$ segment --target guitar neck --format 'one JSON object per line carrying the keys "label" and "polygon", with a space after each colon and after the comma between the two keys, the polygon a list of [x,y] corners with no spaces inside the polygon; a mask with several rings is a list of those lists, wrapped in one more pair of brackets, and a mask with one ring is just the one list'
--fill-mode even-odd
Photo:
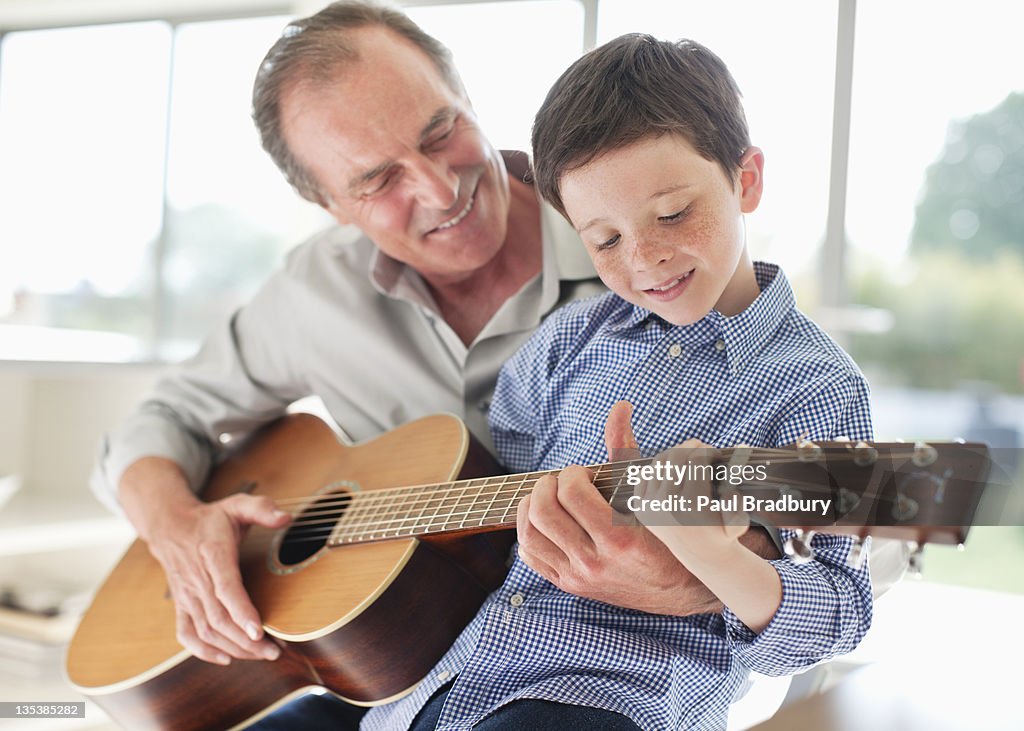
{"label": "guitar neck", "polygon": [[[819,529],[862,536],[877,535],[926,542],[961,543],[965,538],[984,487],[989,463],[987,447],[982,444],[878,444],[830,442],[820,445],[804,442],[780,449],[742,448],[716,450],[711,466],[720,471],[740,464],[757,471],[758,479],[723,480],[719,471],[711,480],[713,496],[742,493],[758,500],[736,503],[734,508],[744,510],[764,523],[778,527]],[[347,494],[339,500],[318,503],[316,512],[303,514],[305,520],[315,519],[318,510],[332,526],[327,545],[338,546],[399,538],[495,530],[515,527],[517,505],[541,476],[558,474],[559,469]],[[625,513],[639,475],[661,458],[617,461],[589,466],[596,488],[615,509]],[[681,457],[676,464],[689,464]]]}
{"label": "guitar neck", "polygon": [[[528,494],[537,480],[546,475],[557,475],[560,470],[551,470],[457,481],[446,483],[379,490],[372,493],[353,494],[327,545],[336,546],[407,537],[425,537],[444,534],[489,531],[515,527],[517,507],[521,498]],[[588,468],[593,472],[595,485],[606,500],[615,505],[632,492],[622,479],[627,462],[594,465]]]}

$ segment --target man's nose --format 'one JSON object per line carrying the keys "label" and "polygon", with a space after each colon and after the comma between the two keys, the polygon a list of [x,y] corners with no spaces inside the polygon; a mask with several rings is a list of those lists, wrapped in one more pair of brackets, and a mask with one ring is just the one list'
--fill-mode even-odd
{"label": "man's nose", "polygon": [[419,203],[426,207],[439,210],[446,210],[453,207],[458,202],[460,181],[459,177],[455,171],[451,169],[443,159],[436,159],[422,154],[417,161],[414,172],[414,193]]}

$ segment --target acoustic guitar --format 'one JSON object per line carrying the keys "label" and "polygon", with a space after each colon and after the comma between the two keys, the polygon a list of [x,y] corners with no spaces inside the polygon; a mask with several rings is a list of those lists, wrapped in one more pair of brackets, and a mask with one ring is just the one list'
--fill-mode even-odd
{"label": "acoustic guitar", "polygon": [[[276,530],[252,527],[239,545],[243,580],[269,634],[283,650],[275,662],[233,660],[229,666],[210,665],[192,656],[175,639],[175,610],[162,569],[141,541],[135,541],[96,594],[68,648],[65,671],[71,683],[126,729],[188,731],[238,729],[311,689],[326,689],[352,703],[369,706],[393,701],[412,691],[448,648],[507,572],[518,501],[544,472],[492,477],[498,468],[455,416],[426,417],[356,446],[342,445],[327,424],[309,414],[292,414],[255,433],[218,464],[201,496],[212,501],[240,491],[269,496],[295,517],[288,527]],[[990,460],[983,444],[925,445],[803,442],[790,448],[719,450],[718,463],[758,465],[758,479],[741,485],[715,484],[716,496],[748,494],[769,507],[782,495],[829,499],[829,509],[806,511],[755,509],[753,518],[775,525],[811,530],[904,538],[918,542],[963,543],[978,504]],[[626,476],[636,474],[625,461],[592,466],[597,488],[617,508],[633,493]],[[800,539],[786,547],[796,560],[810,559],[809,541]]]}

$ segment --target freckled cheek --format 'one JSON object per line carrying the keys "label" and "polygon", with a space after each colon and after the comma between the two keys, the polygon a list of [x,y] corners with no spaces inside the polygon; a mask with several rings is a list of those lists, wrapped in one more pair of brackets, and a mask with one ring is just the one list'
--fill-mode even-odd
{"label": "freckled cheek", "polygon": [[611,289],[620,294],[632,290],[631,270],[621,256],[611,256],[606,252],[597,255],[594,259],[595,269],[603,282]]}

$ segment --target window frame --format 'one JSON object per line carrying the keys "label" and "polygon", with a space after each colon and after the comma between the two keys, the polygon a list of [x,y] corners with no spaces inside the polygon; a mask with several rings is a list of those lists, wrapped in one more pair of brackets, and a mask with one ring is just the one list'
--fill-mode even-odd
{"label": "window frame", "polygon": [[[173,63],[178,26],[188,23],[282,15],[298,16],[318,10],[322,2],[267,0],[165,0],[142,7],[128,7],[112,2],[86,7],[73,0],[51,0],[46,2],[0,7],[0,45],[8,33],[68,27],[156,20],[166,22],[172,31],[171,58]],[[831,160],[827,212],[819,273],[822,312],[839,311],[848,306],[845,223],[849,149],[852,109],[852,77],[857,0],[838,0],[835,79],[833,87],[833,124],[831,132]],[[163,272],[166,255],[166,224],[168,208],[167,175],[168,137],[165,141],[163,200],[164,222],[157,238],[153,266],[154,285],[150,304],[151,340],[145,345],[150,357],[145,362],[159,363],[165,318],[163,310],[165,298]],[[600,0],[577,0],[584,13],[582,48],[586,51],[595,47]],[[490,2],[519,2],[524,0],[399,0],[403,7],[444,6]],[[842,342],[842,331],[833,333]],[[171,79],[167,91],[171,94]]]}

